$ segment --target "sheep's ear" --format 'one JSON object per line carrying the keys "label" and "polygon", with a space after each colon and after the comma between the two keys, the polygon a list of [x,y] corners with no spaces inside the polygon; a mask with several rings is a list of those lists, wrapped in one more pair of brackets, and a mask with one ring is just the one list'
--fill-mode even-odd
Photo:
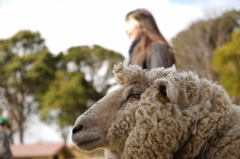
{"label": "sheep's ear", "polygon": [[114,65],[113,73],[114,73],[116,81],[119,85],[122,85],[131,83],[135,81],[141,77],[144,77],[146,73],[145,74],[145,70],[144,72],[141,67],[137,65],[125,65],[121,63],[117,65]]}
{"label": "sheep's ear", "polygon": [[160,96],[161,99],[159,100],[166,98],[172,103],[176,103],[177,101],[178,96],[178,92],[176,88],[172,82],[165,79],[160,79],[156,81],[158,88]]}

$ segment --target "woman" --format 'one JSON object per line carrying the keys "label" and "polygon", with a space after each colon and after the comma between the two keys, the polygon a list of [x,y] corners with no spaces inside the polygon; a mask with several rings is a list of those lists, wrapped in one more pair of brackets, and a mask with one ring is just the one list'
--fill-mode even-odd
{"label": "woman", "polygon": [[168,43],[160,32],[154,19],[154,18],[150,12],[144,9],[138,9],[128,13],[126,16],[126,20],[127,28],[126,32],[132,44],[129,51],[130,55],[130,57],[129,64],[133,64],[141,66],[144,69],[149,69],[159,67],[171,67],[175,62],[174,56],[171,48]]}
{"label": "woman", "polygon": [[9,143],[9,136],[8,132],[10,128],[10,125],[9,121],[5,118],[0,118],[0,159],[12,159],[12,155]]}

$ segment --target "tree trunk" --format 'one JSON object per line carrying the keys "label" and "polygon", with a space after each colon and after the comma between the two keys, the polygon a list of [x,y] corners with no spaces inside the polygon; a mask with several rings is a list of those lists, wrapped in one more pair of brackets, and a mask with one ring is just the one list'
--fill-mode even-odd
{"label": "tree trunk", "polygon": [[20,143],[23,144],[24,142],[23,136],[24,138],[24,132],[23,123],[21,120],[18,124],[19,128],[18,131],[19,129],[19,135]]}

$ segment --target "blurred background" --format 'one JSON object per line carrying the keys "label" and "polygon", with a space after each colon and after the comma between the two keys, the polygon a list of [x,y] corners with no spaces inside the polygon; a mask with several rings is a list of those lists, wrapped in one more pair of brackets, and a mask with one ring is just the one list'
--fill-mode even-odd
{"label": "blurred background", "polygon": [[[102,156],[102,150],[90,154],[80,153],[76,150],[71,140],[71,129],[76,119],[80,115],[94,103],[110,91],[115,85],[112,72],[113,65],[120,62],[126,62],[128,58],[128,51],[130,43],[125,33],[125,16],[128,12],[138,8],[146,8],[153,14],[162,34],[166,37],[174,49],[178,71],[184,71],[191,70],[200,76],[221,83],[235,103],[240,105],[240,0],[123,0],[119,1],[103,0],[90,0],[86,1],[76,0],[0,0],[0,116],[9,119],[11,126],[11,137],[12,149],[15,158],[27,158],[36,156],[35,150],[44,147],[49,153],[42,155],[63,158],[89,158],[89,154],[93,158],[102,158],[97,156]],[[32,148],[32,154],[23,154]]]}

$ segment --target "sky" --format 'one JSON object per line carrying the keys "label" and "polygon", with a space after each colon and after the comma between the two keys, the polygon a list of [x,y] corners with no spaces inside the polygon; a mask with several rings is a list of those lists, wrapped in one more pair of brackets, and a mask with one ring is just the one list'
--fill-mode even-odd
{"label": "sky", "polygon": [[125,15],[130,11],[139,8],[144,8],[149,10],[154,16],[160,30],[165,37],[169,41],[181,31],[187,28],[193,22],[201,19],[206,18],[206,14],[217,14],[215,13],[209,13],[209,10],[214,10],[214,12],[221,12],[228,9],[240,9],[240,0],[123,0],[119,1],[109,0],[89,0],[85,1],[81,0],[0,0],[0,39],[6,39],[11,37],[19,31],[22,30],[29,30],[35,32],[37,31],[41,33],[42,37],[44,38],[49,49],[53,54],[57,54],[60,52],[64,52],[71,47],[86,45],[91,46],[96,44],[108,49],[121,53],[126,57],[128,57],[128,50],[130,43],[125,33]]}
{"label": "sky", "polygon": [[[233,9],[240,10],[240,0],[120,0],[116,1],[112,0],[0,0],[0,39],[7,39],[13,36],[18,32],[24,30],[29,30],[33,32],[39,32],[44,39],[49,50],[54,54],[61,52],[66,52],[70,47],[88,45],[86,46],[99,45],[103,47],[120,53],[127,58],[130,42],[125,33],[125,15],[130,11],[140,8],[148,9],[153,15],[161,32],[169,42],[180,32],[188,28],[192,23],[203,19],[207,19],[219,15],[225,11]],[[26,143],[61,141],[61,138],[55,127],[54,129],[46,124],[40,122],[38,118],[32,116],[32,122],[27,124]],[[37,127],[32,125],[38,125]]]}

